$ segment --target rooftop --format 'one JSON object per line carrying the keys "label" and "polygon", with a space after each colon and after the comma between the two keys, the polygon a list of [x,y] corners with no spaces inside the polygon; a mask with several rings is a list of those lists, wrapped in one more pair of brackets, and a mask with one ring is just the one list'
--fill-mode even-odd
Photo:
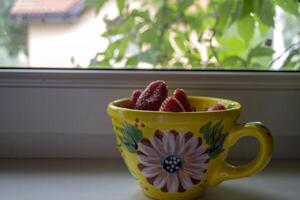
{"label": "rooftop", "polygon": [[82,11],[84,7],[84,0],[16,0],[12,6],[10,12],[10,14],[18,20],[25,21],[39,20],[46,21],[63,21],[73,19],[79,16]]}

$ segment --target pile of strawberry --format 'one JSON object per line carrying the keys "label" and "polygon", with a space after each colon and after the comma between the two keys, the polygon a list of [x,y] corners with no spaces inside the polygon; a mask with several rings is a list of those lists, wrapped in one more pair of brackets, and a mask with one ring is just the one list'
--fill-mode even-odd
{"label": "pile of strawberry", "polygon": [[[183,89],[176,89],[171,96],[168,97],[168,90],[167,86],[165,82],[160,80],[152,82],[147,86],[145,90],[134,90],[130,98],[130,107],[133,109],[144,110],[148,110],[164,112],[191,112],[196,110],[192,107],[188,99],[187,95]],[[208,108],[208,112],[209,111],[221,110],[226,109],[224,105],[220,104],[216,104]]]}

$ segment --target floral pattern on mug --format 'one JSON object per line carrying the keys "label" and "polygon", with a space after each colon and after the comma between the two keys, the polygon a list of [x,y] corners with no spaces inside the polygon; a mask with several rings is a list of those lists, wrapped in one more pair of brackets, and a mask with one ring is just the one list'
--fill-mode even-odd
{"label": "floral pattern on mug", "polygon": [[150,139],[150,140],[143,138],[139,144],[139,149],[137,152],[139,162],[138,167],[139,169],[147,179],[150,184],[164,192],[168,192],[172,193],[179,192],[184,192],[193,186],[199,183],[204,176],[207,170],[209,160],[208,149],[208,145],[202,143],[201,137],[195,137],[190,131],[184,134],[180,134],[174,130],[163,132],[157,130],[155,134]]}

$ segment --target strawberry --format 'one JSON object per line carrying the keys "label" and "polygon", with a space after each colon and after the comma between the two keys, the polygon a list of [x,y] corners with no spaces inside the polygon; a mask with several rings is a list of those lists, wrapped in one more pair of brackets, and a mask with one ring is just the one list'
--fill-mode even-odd
{"label": "strawberry", "polygon": [[161,105],[159,109],[159,111],[170,112],[184,112],[185,110],[183,106],[176,98],[171,96],[164,100],[164,101]]}
{"label": "strawberry", "polygon": [[207,111],[212,111],[225,110],[226,108],[223,104],[219,103],[216,104],[211,106],[210,106]]}
{"label": "strawberry", "polygon": [[182,105],[185,109],[185,111],[189,112],[193,111],[193,109],[191,105],[188,100],[187,96],[184,90],[182,89],[176,89],[173,94],[173,95]]}
{"label": "strawberry", "polygon": [[168,94],[168,90],[165,82],[160,80],[155,81],[151,82],[141,94],[139,97],[136,102],[135,108],[141,110],[152,110],[156,111],[159,110],[160,106],[165,99],[167,98]]}
{"label": "strawberry", "polygon": [[139,89],[135,90],[134,90],[131,95],[130,100],[130,108],[134,109],[136,104],[137,99],[138,99],[142,92],[142,90],[137,90]]}

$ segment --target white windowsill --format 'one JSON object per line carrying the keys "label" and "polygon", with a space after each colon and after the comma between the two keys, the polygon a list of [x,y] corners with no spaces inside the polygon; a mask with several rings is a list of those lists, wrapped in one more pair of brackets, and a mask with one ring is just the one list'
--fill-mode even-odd
{"label": "white windowsill", "polygon": [[[39,159],[31,160],[2,160],[0,162],[0,186],[1,200],[22,200],[64,200],[68,199],[77,200],[103,200],[107,199],[114,200],[149,200],[141,192],[139,187],[124,165],[121,160],[37,160]],[[214,188],[209,188],[201,200],[207,200],[211,199],[216,200],[232,199],[243,200],[294,200],[299,198],[300,194],[299,182],[300,176],[300,161],[276,161],[272,161],[267,168],[257,175],[241,179],[224,182]]]}
{"label": "white windowsill", "polygon": [[[115,99],[129,96],[132,90],[136,88],[141,88],[153,80],[162,79],[168,83],[170,90],[180,87],[185,89],[191,95],[212,96],[237,100],[242,104],[242,112],[239,122],[260,121],[266,124],[271,130],[275,139],[275,146],[274,157],[278,159],[300,158],[300,122],[300,72],[291,73],[283,72],[237,72],[165,71],[147,71],[77,70],[0,69],[0,157],[37,158],[114,158],[119,157],[116,147],[110,120],[106,112],[107,103]],[[252,156],[253,143],[242,143],[237,151],[231,153],[233,158],[246,158]]]}

